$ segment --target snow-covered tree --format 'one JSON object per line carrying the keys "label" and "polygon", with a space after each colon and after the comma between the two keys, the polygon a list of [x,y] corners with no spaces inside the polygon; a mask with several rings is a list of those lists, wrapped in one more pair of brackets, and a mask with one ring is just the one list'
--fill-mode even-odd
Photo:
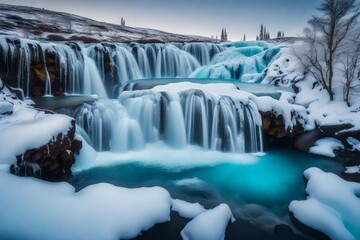
{"label": "snow-covered tree", "polygon": [[310,27],[305,30],[307,41],[309,45],[309,50],[305,55],[308,61],[309,69],[314,76],[318,83],[322,85],[329,95],[329,100],[334,101],[334,93],[333,84],[335,72],[341,63],[345,66],[350,66],[353,57],[345,57],[348,60],[344,60],[344,50],[351,44],[348,41],[349,34],[355,27],[360,14],[360,6],[357,0],[324,0],[320,7],[318,9],[322,15],[320,16],[314,16],[309,22]]}

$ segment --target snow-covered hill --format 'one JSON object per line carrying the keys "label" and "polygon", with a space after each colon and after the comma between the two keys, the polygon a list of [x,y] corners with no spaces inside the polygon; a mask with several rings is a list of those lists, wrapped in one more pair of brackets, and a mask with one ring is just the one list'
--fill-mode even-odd
{"label": "snow-covered hill", "polygon": [[0,34],[7,35],[13,35],[25,38],[36,38],[50,40],[67,40],[91,42],[109,41],[114,42],[130,42],[134,41],[139,42],[211,42],[210,38],[198,36],[189,36],[164,32],[159,30],[140,28],[136,28],[100,22],[87,18],[67,13],[57,12],[44,9],[30,7],[0,4]]}

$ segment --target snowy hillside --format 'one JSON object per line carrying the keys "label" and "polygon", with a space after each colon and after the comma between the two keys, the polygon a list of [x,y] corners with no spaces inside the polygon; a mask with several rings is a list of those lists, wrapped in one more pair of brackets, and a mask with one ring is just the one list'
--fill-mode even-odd
{"label": "snowy hillside", "polygon": [[100,22],[83,17],[66,13],[56,12],[44,9],[30,7],[0,4],[0,34],[9,35],[13,35],[26,38],[37,38],[56,41],[69,40],[91,42],[109,41],[114,42],[130,42],[134,41],[139,42],[208,42],[212,39],[198,36],[188,36],[164,32],[158,30],[139,28],[135,28]]}

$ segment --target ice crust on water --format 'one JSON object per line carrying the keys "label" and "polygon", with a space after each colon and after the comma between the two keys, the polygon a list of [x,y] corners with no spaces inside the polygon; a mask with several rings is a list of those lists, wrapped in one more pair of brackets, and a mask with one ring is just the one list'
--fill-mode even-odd
{"label": "ice crust on water", "polygon": [[317,168],[309,168],[304,173],[305,178],[308,179],[306,190],[308,196],[307,200],[299,201],[292,201],[289,206],[289,211],[302,223],[325,234],[333,240],[353,240],[360,239],[360,223],[359,219],[360,213],[360,183],[348,182],[331,173],[326,173]]}

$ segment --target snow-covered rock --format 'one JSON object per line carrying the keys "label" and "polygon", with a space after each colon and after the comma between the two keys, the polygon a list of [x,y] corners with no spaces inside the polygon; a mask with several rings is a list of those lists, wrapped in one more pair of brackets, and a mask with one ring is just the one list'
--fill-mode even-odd
{"label": "snow-covered rock", "polygon": [[5,102],[0,102],[0,106],[8,115],[0,115],[0,164],[13,164],[12,169],[13,174],[43,177],[49,179],[56,179],[69,175],[71,166],[75,162],[74,154],[80,150],[81,146],[80,142],[74,140],[75,128],[75,123],[73,119],[67,116],[58,114],[45,114],[45,112],[39,111],[30,106],[25,102],[18,99],[14,93],[5,86],[0,92],[0,98]]}
{"label": "snow-covered rock", "polygon": [[203,206],[198,203],[189,203],[182,200],[177,199],[173,199],[172,202],[172,210],[179,213],[180,216],[186,218],[192,219],[196,217],[206,211],[206,210]]}
{"label": "snow-covered rock", "polygon": [[9,115],[13,113],[14,106],[13,103],[6,101],[0,101],[0,115]]}
{"label": "snow-covered rock", "polygon": [[0,239],[53,239],[57,240],[80,239],[99,239],[110,240],[135,238],[142,230],[147,230],[157,223],[167,222],[170,218],[171,198],[167,191],[158,187],[134,189],[126,189],[103,183],[89,186],[77,193],[69,183],[50,183],[31,178],[22,178],[0,171],[0,217],[1,221],[0,228]]}
{"label": "snow-covered rock", "polygon": [[184,240],[220,240],[225,238],[225,231],[229,222],[230,221],[234,221],[231,211],[228,205],[222,204],[213,209],[208,210],[198,216],[188,223],[182,231],[181,235]]}
{"label": "snow-covered rock", "polygon": [[311,168],[304,171],[304,176],[308,181],[306,189],[306,193],[309,195],[307,200],[299,201],[292,201],[289,206],[289,210],[297,220],[306,226],[326,234],[330,238],[334,240],[353,240],[360,239],[360,223],[359,219],[360,213],[360,201],[359,197],[360,191],[360,184],[358,183],[348,182],[331,173],[326,173],[317,168]]}
{"label": "snow-covered rock", "polygon": [[338,140],[334,138],[324,138],[315,142],[315,146],[311,147],[309,151],[310,153],[324,156],[329,157],[335,157],[334,149],[335,150],[337,150],[344,149],[344,145]]}

